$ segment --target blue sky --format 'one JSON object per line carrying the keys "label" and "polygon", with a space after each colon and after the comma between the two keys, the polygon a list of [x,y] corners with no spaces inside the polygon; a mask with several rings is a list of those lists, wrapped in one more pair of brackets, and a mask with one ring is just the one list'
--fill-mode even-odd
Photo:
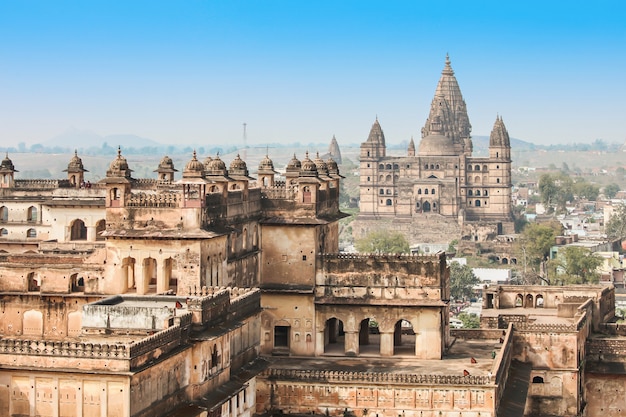
{"label": "blue sky", "polygon": [[375,117],[379,118],[389,144],[419,136],[448,52],[467,104],[474,135],[488,135],[498,113],[502,116],[511,136],[539,144],[626,140],[626,6],[620,1],[517,1],[238,1],[139,1],[62,1],[0,0],[0,146],[40,143],[72,127],[102,134],[134,134],[165,143],[208,144],[241,143],[244,121],[248,131],[248,144],[329,142],[334,133],[340,143],[359,143],[366,139]]}

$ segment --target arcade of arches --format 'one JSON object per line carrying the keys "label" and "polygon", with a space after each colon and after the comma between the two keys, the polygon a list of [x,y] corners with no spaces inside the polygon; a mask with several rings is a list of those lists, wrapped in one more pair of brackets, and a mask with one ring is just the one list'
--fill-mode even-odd
{"label": "arcade of arches", "polygon": [[413,356],[419,358],[441,358],[442,326],[440,312],[435,309],[420,308],[414,309],[400,308],[394,309],[388,308],[374,309],[370,308],[364,309],[355,308],[348,310],[344,307],[338,307],[333,311],[325,311],[318,315],[318,332],[316,340],[316,355],[372,356]]}

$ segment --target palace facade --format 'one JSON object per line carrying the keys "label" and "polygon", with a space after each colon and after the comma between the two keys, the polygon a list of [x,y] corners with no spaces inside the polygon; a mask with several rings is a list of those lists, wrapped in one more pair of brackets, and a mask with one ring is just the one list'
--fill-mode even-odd
{"label": "palace facade", "polygon": [[[490,137],[488,157],[477,157],[472,155],[473,149],[470,124],[466,106],[448,56],[430,107],[430,112],[422,131],[417,149],[412,137],[405,156],[388,156],[384,132],[377,118],[366,141],[361,144],[360,155],[360,203],[359,226],[355,228],[357,237],[361,236],[381,221],[406,232],[411,243],[425,241],[444,242],[464,236],[473,240],[484,240],[511,230],[512,224],[511,199],[511,148],[509,135],[501,117],[497,117]],[[417,231],[425,224],[432,226],[438,223],[447,225],[447,230],[438,229],[431,237],[427,231]],[[416,227],[409,227],[406,223],[413,223]]]}

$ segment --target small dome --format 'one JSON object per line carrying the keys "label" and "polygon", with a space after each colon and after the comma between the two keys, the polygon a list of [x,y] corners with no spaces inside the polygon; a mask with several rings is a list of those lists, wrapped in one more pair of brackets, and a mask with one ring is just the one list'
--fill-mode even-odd
{"label": "small dome", "polygon": [[316,166],[315,162],[310,159],[308,155],[308,150],[304,159],[302,162],[302,164],[300,172],[300,176],[307,177],[311,176],[316,177],[318,174],[317,166]]}
{"label": "small dome", "polygon": [[5,157],[0,164],[0,170],[5,171],[15,171],[15,169],[14,165],[12,161],[8,156],[8,151]]}
{"label": "small dome", "polygon": [[454,143],[452,139],[444,135],[435,134],[431,134],[421,139],[419,146],[419,156],[452,156],[456,155]]}
{"label": "small dome", "polygon": [[293,156],[293,157],[289,162],[287,165],[286,169],[289,170],[300,170],[301,166],[302,166],[301,161],[299,161],[296,157],[295,152]]}
{"label": "small dome", "polygon": [[122,156],[120,147],[118,147],[117,156],[110,164],[109,169],[106,174],[107,177],[130,177],[130,172],[133,171],[129,168],[127,160]]}
{"label": "small dome", "polygon": [[173,172],[177,171],[174,167],[173,159],[166,155],[162,158],[156,171],[157,172]]}
{"label": "small dome", "polygon": [[204,161],[205,170],[208,170],[210,164],[213,159],[209,156],[207,156]]}
{"label": "small dome", "polygon": [[201,177],[204,173],[204,166],[201,162],[197,160],[196,151],[194,150],[192,159],[187,163],[183,172],[183,178],[190,177]]}
{"label": "small dome", "polygon": [[260,162],[258,167],[258,171],[274,171],[274,166],[273,162],[269,157],[267,154],[266,155]]}
{"label": "small dome", "polygon": [[218,154],[215,158],[210,161],[206,167],[206,170],[207,174],[214,175],[227,175],[227,172],[225,163],[220,159],[219,154]]}
{"label": "small dome", "polygon": [[327,167],[328,169],[328,173],[330,174],[339,175],[339,170],[338,165],[331,156],[329,158],[326,162]]}
{"label": "small dome", "polygon": [[74,155],[71,159],[69,163],[67,168],[67,172],[83,172],[87,171],[84,168],[82,160],[77,154],[77,153],[76,149]]}
{"label": "small dome", "polygon": [[328,173],[328,168],[326,162],[319,156],[319,152],[317,152],[315,161],[314,162],[316,166],[317,172],[321,175],[327,175]]}
{"label": "small dome", "polygon": [[244,160],[242,160],[238,153],[237,156],[230,164],[230,171],[236,170],[237,171],[246,171],[248,170],[248,166]]}

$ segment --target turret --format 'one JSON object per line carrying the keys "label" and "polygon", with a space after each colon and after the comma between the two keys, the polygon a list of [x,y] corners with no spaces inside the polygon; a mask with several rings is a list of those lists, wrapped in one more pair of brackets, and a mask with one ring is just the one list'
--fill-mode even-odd
{"label": "turret", "polygon": [[84,173],[88,171],[84,167],[81,158],[77,154],[77,150],[75,150],[75,154],[71,159],[66,170],[62,171],[68,173],[68,179],[71,185],[77,188],[79,188],[84,185]]}
{"label": "turret", "polygon": [[411,137],[408,147],[407,151],[407,155],[410,156],[415,156],[415,145],[413,137]]}
{"label": "turret", "polygon": [[5,157],[0,164],[0,188],[10,188],[14,187],[14,172],[20,172],[16,170],[11,159],[8,156],[8,151]]}
{"label": "turret", "polygon": [[160,162],[158,168],[153,172],[157,172],[159,181],[163,181],[174,182],[174,173],[178,171],[174,166],[172,159],[168,156],[164,156]]}
{"label": "turret", "polygon": [[110,164],[110,166],[106,173],[106,177],[101,182],[105,184],[107,190],[106,203],[106,207],[125,207],[127,198],[129,197],[131,190],[131,185],[134,180],[131,176],[132,169],[130,169],[127,161],[122,155],[120,146],[118,147],[117,156]]}
{"label": "turret", "polygon": [[509,135],[504,124],[501,116],[497,116],[494,126],[490,135],[489,154],[490,158],[510,160],[510,140]]}
{"label": "turret", "polygon": [[264,160],[261,160],[258,167],[257,175],[259,184],[262,188],[266,188],[273,187],[274,185],[275,174],[277,174],[274,168],[273,162],[266,153]]}
{"label": "turret", "polygon": [[386,147],[384,134],[377,117],[371,128],[367,141],[362,143],[361,146],[360,157],[361,161],[368,160],[375,160],[386,156]]}

